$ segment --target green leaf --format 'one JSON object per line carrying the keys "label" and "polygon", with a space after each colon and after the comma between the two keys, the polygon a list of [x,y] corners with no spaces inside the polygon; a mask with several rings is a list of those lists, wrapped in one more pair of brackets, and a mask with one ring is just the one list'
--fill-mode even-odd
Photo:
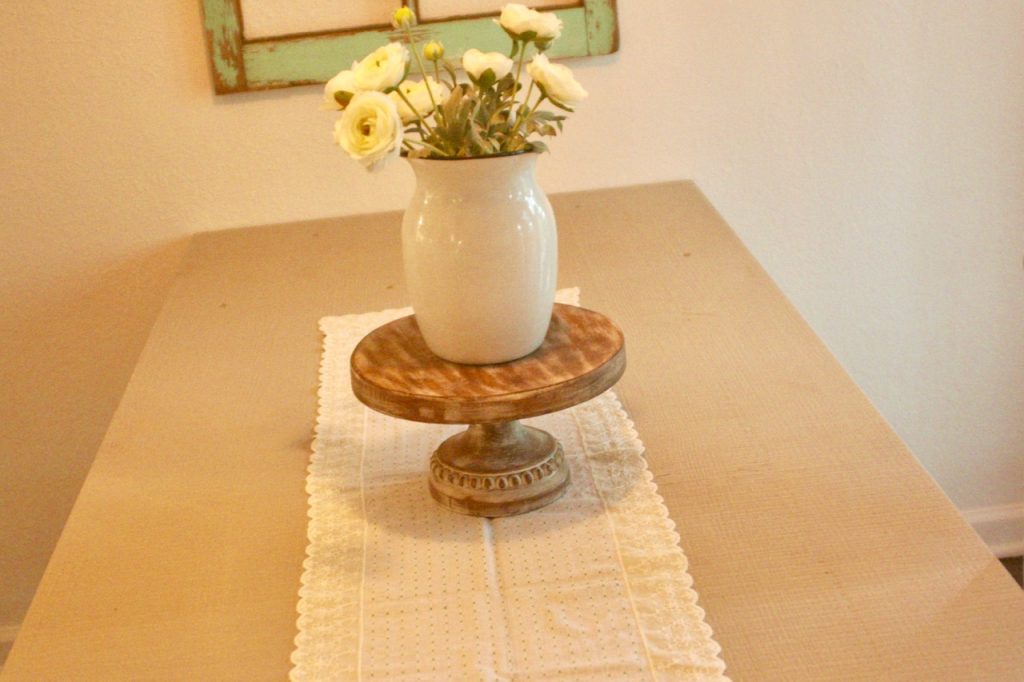
{"label": "green leaf", "polygon": [[457,84],[457,76],[456,72],[454,68],[449,60],[445,59],[442,64],[444,71],[448,74],[451,79],[450,87],[455,88]]}
{"label": "green leaf", "polygon": [[476,125],[470,125],[469,127],[467,136],[472,146],[471,152],[478,155],[482,154],[486,154],[490,152],[490,146],[486,140],[481,134]]}
{"label": "green leaf", "polygon": [[532,115],[539,120],[546,121],[561,121],[567,118],[563,115],[558,114],[545,110],[535,110]]}
{"label": "green leaf", "polygon": [[507,125],[509,112],[505,109],[498,109],[492,113],[487,123],[488,128],[492,128]]}
{"label": "green leaf", "polygon": [[514,76],[511,72],[506,75],[496,83],[496,91],[499,95],[504,96],[508,94],[515,86],[516,81]]}
{"label": "green leaf", "polygon": [[548,97],[549,101],[558,108],[571,113],[574,113],[575,110],[571,107],[567,105],[563,104],[552,98]]}
{"label": "green leaf", "polygon": [[443,113],[446,120],[451,121],[455,115],[463,94],[463,85],[457,85],[451,92],[447,100],[442,106]]}
{"label": "green leaf", "polygon": [[497,79],[493,69],[487,68],[480,76],[476,83],[478,87],[485,90],[491,88],[495,83]]}

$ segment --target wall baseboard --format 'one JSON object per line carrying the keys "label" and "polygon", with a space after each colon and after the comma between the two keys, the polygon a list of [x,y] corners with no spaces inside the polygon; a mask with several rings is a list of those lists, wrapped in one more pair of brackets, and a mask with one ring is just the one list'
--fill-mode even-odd
{"label": "wall baseboard", "polygon": [[970,523],[996,556],[1001,558],[1024,555],[1024,503],[980,508],[962,512],[966,520]]}

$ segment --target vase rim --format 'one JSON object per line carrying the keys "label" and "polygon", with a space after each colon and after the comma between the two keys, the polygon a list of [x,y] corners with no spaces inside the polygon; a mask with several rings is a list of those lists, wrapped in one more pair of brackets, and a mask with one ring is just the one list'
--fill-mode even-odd
{"label": "vase rim", "polygon": [[531,148],[510,152],[501,152],[484,156],[460,157],[424,157],[410,158],[405,150],[401,151],[401,156],[410,162],[417,162],[424,161],[435,162],[484,161],[494,159],[523,156],[533,154],[538,155],[541,153]]}

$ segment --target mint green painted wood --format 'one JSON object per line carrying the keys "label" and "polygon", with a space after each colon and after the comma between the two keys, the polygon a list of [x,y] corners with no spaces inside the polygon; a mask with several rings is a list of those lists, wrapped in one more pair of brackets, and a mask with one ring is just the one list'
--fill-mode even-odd
{"label": "mint green painted wood", "polygon": [[[243,22],[237,0],[203,0],[216,89],[220,93],[272,88],[323,82],[394,37],[390,26],[369,30],[245,41],[241,29]],[[583,0],[582,6],[555,10],[564,23],[563,33],[547,53],[554,58],[607,54],[617,49],[617,30],[614,0]],[[510,49],[510,40],[490,16],[421,24],[416,29],[429,39],[437,39],[445,44],[447,56],[456,59],[469,47],[506,52]],[[416,8],[415,0],[403,4]]]}
{"label": "mint green painted wood", "polygon": [[342,70],[351,67],[352,63],[389,41],[389,31],[364,31],[354,34],[335,36],[320,36],[284,41],[260,42],[246,44],[244,52],[245,66],[251,89],[256,89],[324,82]]}
{"label": "mint green painted wood", "polygon": [[[390,31],[370,31],[338,36],[318,36],[301,39],[248,43],[244,48],[245,72],[251,89],[324,82],[373,50],[387,43],[392,35]],[[466,50],[472,47],[485,51],[510,51],[511,41],[501,28],[489,17],[425,24],[420,26],[424,38],[440,40],[445,46],[446,56],[456,59]],[[582,7],[556,11],[564,23],[563,35],[554,43],[548,53],[552,57],[570,57],[590,54],[587,33],[586,15]]]}
{"label": "mint green painted wood", "polygon": [[615,0],[593,0],[586,3],[586,25],[588,48],[588,54],[593,55],[607,54],[618,50],[618,37]]}
{"label": "mint green painted wood", "polygon": [[217,94],[241,91],[248,89],[244,70],[242,25],[240,7],[237,0],[203,0],[204,16],[204,27],[208,44],[215,87]]}

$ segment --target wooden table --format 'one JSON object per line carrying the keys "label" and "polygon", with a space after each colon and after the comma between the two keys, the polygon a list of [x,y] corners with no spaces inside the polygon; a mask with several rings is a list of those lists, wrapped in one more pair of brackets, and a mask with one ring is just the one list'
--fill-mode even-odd
{"label": "wooden table", "polygon": [[[610,315],[630,340],[630,370],[616,388],[646,444],[651,468],[680,533],[701,600],[734,680],[1012,680],[1024,672],[1024,595],[692,183],[673,183],[553,197],[560,224],[561,286],[580,285],[583,305]],[[289,670],[306,525],[304,481],[316,404],[320,317],[406,305],[400,270],[398,213],[196,235],[78,499],[2,675],[4,680],[283,679]]]}

